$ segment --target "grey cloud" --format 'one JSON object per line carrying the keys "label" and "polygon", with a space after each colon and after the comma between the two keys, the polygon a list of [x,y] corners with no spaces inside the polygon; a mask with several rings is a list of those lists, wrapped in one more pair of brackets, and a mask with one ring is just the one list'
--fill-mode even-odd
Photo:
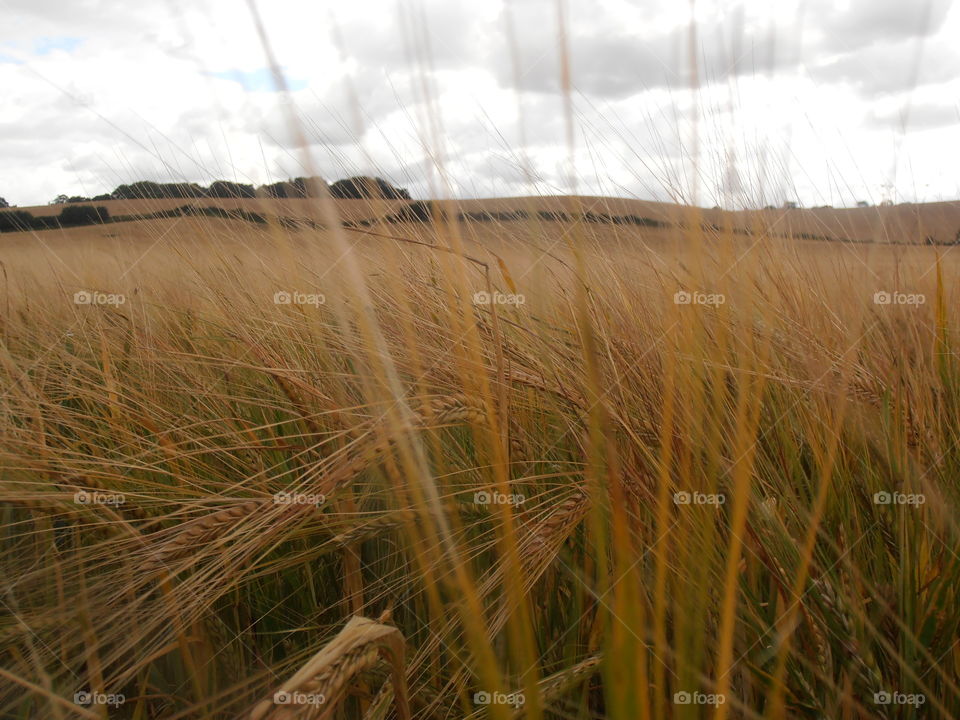
{"label": "grey cloud", "polygon": [[8,42],[29,53],[34,50],[34,41],[39,38],[64,36],[79,37],[84,41],[78,51],[87,52],[91,45],[123,43],[133,46],[143,38],[150,37],[159,25],[170,21],[169,5],[158,0],[146,0],[142,3],[129,3],[122,0],[73,0],[66,2],[59,0],[5,0],[2,6],[5,21],[0,27],[0,42]]}
{"label": "grey cloud", "polygon": [[921,50],[914,41],[908,40],[890,44],[877,44],[855,52],[847,53],[827,62],[808,68],[812,77],[819,82],[850,84],[869,97],[906,91],[911,91],[920,86],[944,82],[955,79],[960,65],[960,56],[951,44],[937,40],[927,40]]}
{"label": "grey cloud", "polygon": [[278,102],[270,101],[261,104],[249,103],[243,114],[243,120],[237,124],[237,130],[261,136],[265,145],[290,150],[296,149],[302,140],[312,145],[343,146],[354,144],[359,140],[353,129],[348,106],[340,103],[329,103],[312,95],[298,98],[293,108]]}
{"label": "grey cloud", "polygon": [[[525,185],[528,181],[527,173],[523,166],[520,158],[499,153],[491,153],[482,155],[472,162],[473,174],[490,181],[494,184],[505,183],[509,185]],[[537,168],[531,168],[534,180],[538,180]]]}
{"label": "grey cloud", "polygon": [[826,36],[826,44],[828,48],[849,50],[880,42],[890,42],[914,38],[922,38],[935,35],[943,25],[950,7],[950,0],[853,0],[849,6],[842,10],[836,10],[833,3],[816,8],[816,18],[822,18],[822,29]]}
{"label": "grey cloud", "polygon": [[[910,69],[919,49],[923,51],[924,65],[918,83],[943,81],[958,70],[956,54],[934,35],[943,28],[949,6],[948,0],[929,0],[917,3],[898,0],[856,0],[846,10],[833,10],[833,3],[818,2],[799,18],[812,40],[808,39],[801,59],[799,28],[792,25],[777,26],[745,21],[742,10],[718,10],[716,16],[697,24],[697,84],[702,87],[745,76],[784,72],[798,67],[802,58],[822,82],[848,82],[867,92],[893,92],[911,85]],[[642,22],[632,26],[617,24],[592,2],[587,4],[596,12],[583,24],[571,22],[567,44],[575,90],[601,98],[625,98],[656,88],[684,88],[694,82],[689,55],[690,30],[686,24],[667,30],[653,30]],[[486,61],[502,86],[533,92],[555,94],[561,92],[560,44],[556,35],[556,20],[543,3],[522,2],[512,10],[516,32],[517,68],[508,49],[488,54]]]}
{"label": "grey cloud", "polygon": [[[26,117],[17,117],[9,122],[0,122],[0,136],[5,153],[7,144],[13,141],[43,138],[59,143],[70,141],[82,142],[100,140],[105,141],[116,137],[116,131],[93,113],[63,97],[59,97],[46,104],[38,103],[30,108],[30,115]],[[38,129],[42,129],[42,135],[38,135]]]}
{"label": "grey cloud", "polygon": [[357,109],[360,114],[359,122],[363,125],[375,122],[392,113],[402,109],[413,113],[419,97],[414,88],[414,77],[410,72],[401,69],[391,71],[379,68],[371,69],[362,67],[356,71],[338,80],[323,97],[316,97],[304,100],[304,106],[309,110],[325,111],[329,113],[334,109],[349,119]]}
{"label": "grey cloud", "polygon": [[[309,89],[292,93],[293,107],[286,106],[280,96],[249,98],[246,108],[235,123],[237,129],[262,135],[267,143],[283,148],[296,147],[298,140],[297,127],[309,143],[342,146],[359,143],[366,134],[395,113],[404,112],[416,118],[418,102],[413,91],[413,77],[410,72],[400,71],[389,74],[383,70],[363,68],[342,77],[321,95]],[[297,125],[291,125],[291,109]]]}
{"label": "grey cloud", "polygon": [[345,54],[366,70],[396,70],[416,67],[422,62],[431,69],[438,70],[457,68],[471,65],[484,55],[491,29],[480,23],[476,13],[476,5],[462,0],[440,0],[428,4],[422,16],[396,15],[381,17],[365,17],[340,24],[339,30]]}
{"label": "grey cloud", "polygon": [[[656,88],[689,86],[694,79],[690,65],[688,27],[678,27],[666,32],[647,34],[640,27],[634,32],[622,30],[573,35],[569,40],[572,82],[576,89],[587,94],[609,98],[624,98]],[[708,36],[701,34],[697,46],[697,81],[700,85],[726,81],[730,78],[781,69],[795,63],[797,59],[786,53],[769,54],[770,38],[750,32],[744,34],[735,45],[727,43],[722,33],[718,32]],[[505,86],[516,86],[515,74],[519,76],[519,86],[522,90],[555,93],[560,91],[560,49],[551,38],[541,38],[539,42],[525,43],[520,53],[517,70],[513,68],[509,57],[494,58],[494,68],[499,81]]]}

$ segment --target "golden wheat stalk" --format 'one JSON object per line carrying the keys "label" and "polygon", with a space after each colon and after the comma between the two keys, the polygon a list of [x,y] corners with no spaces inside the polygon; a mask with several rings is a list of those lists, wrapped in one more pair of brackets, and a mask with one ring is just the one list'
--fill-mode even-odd
{"label": "golden wheat stalk", "polygon": [[[360,616],[354,616],[334,639],[308,661],[290,678],[278,688],[272,699],[262,701],[250,712],[249,720],[281,720],[303,716],[316,710],[318,704],[328,713],[351,678],[384,659],[390,664],[393,695],[399,720],[410,720],[405,677],[405,640],[397,628],[383,624],[385,617],[379,622]],[[312,703],[295,704],[298,694],[310,695]]]}
{"label": "golden wheat stalk", "polygon": [[572,495],[553,509],[547,517],[527,534],[522,546],[522,561],[525,567],[535,566],[545,558],[554,556],[561,543],[567,539],[569,528],[577,523],[586,514],[588,507],[588,496],[581,490],[577,489]]}
{"label": "golden wheat stalk", "polygon": [[412,511],[406,510],[401,510],[396,512],[386,513],[366,522],[347,529],[332,538],[331,543],[340,546],[347,546],[361,541],[385,531],[391,530],[400,527],[413,515]]}
{"label": "golden wheat stalk", "polygon": [[[589,497],[579,487],[575,493],[551,510],[543,520],[532,522],[532,528],[520,540],[521,563],[525,571],[523,582],[525,591],[529,591],[550,565],[552,560],[588,510]],[[450,618],[439,632],[419,650],[410,665],[411,678],[429,656],[439,639],[455,632],[459,618]],[[391,696],[391,686],[385,685],[374,699],[364,715],[364,720],[384,720],[388,712]],[[481,598],[485,598],[499,590],[503,583],[504,565],[497,565],[484,574],[478,585]],[[454,674],[437,700],[431,702],[425,714],[440,707],[441,697],[449,697],[465,687],[469,679],[467,671],[463,668]],[[492,636],[502,630],[512,610],[505,602],[500,610],[490,618],[489,630]],[[417,687],[418,697],[422,694]]]}
{"label": "golden wheat stalk", "polygon": [[[153,574],[167,567],[172,563],[214,540],[238,522],[273,504],[272,499],[245,501],[185,523],[175,530],[173,535],[152,552],[144,566],[146,574]],[[305,482],[314,482],[314,478],[319,478],[319,494],[329,499],[334,493],[350,484],[372,461],[371,450],[377,449],[362,445],[331,461],[321,463],[319,469],[308,472]],[[292,519],[312,510],[314,506],[291,503],[279,517],[275,518],[278,522]]]}
{"label": "golden wheat stalk", "polygon": [[[824,622],[824,626],[834,628],[833,636],[841,643],[848,654],[845,660],[847,671],[852,670],[854,682],[864,682],[863,687],[880,687],[882,683],[875,668],[858,652],[855,628],[837,592],[826,573],[822,573],[819,578],[809,580],[809,602],[800,606],[800,611],[813,637],[815,658],[822,671],[829,671],[829,663],[833,660],[827,636],[819,626],[817,614],[813,611],[819,607],[821,616],[830,615],[831,623]],[[776,499],[768,498],[757,505],[756,522],[750,529],[761,544],[760,557],[770,570],[773,581],[778,585],[781,601],[786,603],[789,596],[790,576],[783,566],[774,561],[767,549],[773,550],[773,556],[787,557],[791,553],[777,552],[775,548],[794,545],[797,541],[789,532],[778,512]]]}
{"label": "golden wheat stalk", "polygon": [[526,385],[554,395],[581,409],[586,409],[587,403],[583,395],[572,387],[566,388],[549,383],[537,374],[512,365],[509,372],[508,381]]}
{"label": "golden wheat stalk", "polygon": [[[555,700],[562,695],[562,693],[580,683],[597,672],[603,657],[598,653],[576,664],[555,673],[539,681],[538,687],[541,700],[545,703]],[[465,720],[477,720],[487,715],[489,706],[482,706],[463,719]],[[513,709],[510,717],[517,718],[523,717],[526,712],[525,705],[521,704]],[[522,696],[522,688],[510,693],[515,697]]]}
{"label": "golden wheat stalk", "polygon": [[249,500],[225,508],[197,519],[186,522],[177,528],[171,537],[151,552],[143,568],[146,573],[151,574],[166,568],[172,563],[219,535],[225,528],[255,513],[271,501],[257,500]]}
{"label": "golden wheat stalk", "polygon": [[[461,394],[453,394],[435,397],[420,407],[415,415],[419,426],[460,424],[465,423],[475,425],[481,425],[486,422],[487,414],[482,400]],[[511,460],[517,462],[525,462],[527,458],[526,450],[521,438],[521,431],[518,423],[512,417],[508,419],[508,438]]]}
{"label": "golden wheat stalk", "polygon": [[481,401],[461,394],[454,394],[435,397],[420,407],[417,412],[417,416],[421,425],[431,422],[439,425],[461,423],[469,423],[480,424],[486,420],[486,412]]}
{"label": "golden wheat stalk", "polygon": [[299,380],[286,369],[281,368],[282,363],[277,360],[270,352],[257,343],[243,338],[244,343],[263,365],[261,369],[276,382],[298,413],[310,432],[316,436],[321,434],[320,428],[313,419],[306,402],[298,389],[309,395],[321,397],[328,406],[334,406],[333,400],[314,388]]}

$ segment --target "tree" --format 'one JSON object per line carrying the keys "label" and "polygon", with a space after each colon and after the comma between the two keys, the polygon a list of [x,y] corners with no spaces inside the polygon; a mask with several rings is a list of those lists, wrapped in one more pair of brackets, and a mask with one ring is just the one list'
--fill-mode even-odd
{"label": "tree", "polygon": [[319,197],[318,186],[324,181],[320,178],[309,177],[311,178],[299,177],[287,181],[283,181],[262,186],[259,189],[262,195],[278,199],[295,198],[301,199],[311,197]]}
{"label": "tree", "polygon": [[290,197],[294,197],[292,183],[288,182],[275,182],[277,183],[268,184],[260,187],[260,191],[267,197],[278,199],[284,199]]}
{"label": "tree", "polygon": [[64,194],[60,194],[53,199],[50,204],[55,205],[64,204],[68,202],[69,198]]}
{"label": "tree", "polygon": [[330,187],[330,195],[335,198],[362,199],[410,199],[409,193],[406,189],[394,187],[380,177],[356,176],[334,182]]}
{"label": "tree", "polygon": [[227,181],[217,180],[210,185],[207,191],[208,196],[214,198],[255,198],[255,193],[253,186],[248,184],[243,184]]}
{"label": "tree", "polygon": [[8,202],[2,197],[0,197],[0,208],[9,208],[10,206]]}
{"label": "tree", "polygon": [[205,197],[207,193],[205,189],[194,183],[158,183],[151,181],[138,181],[129,185],[125,184],[117,187],[112,193],[113,199],[154,199],[173,198],[177,199]]}
{"label": "tree", "polygon": [[58,217],[60,224],[64,226],[71,225],[82,225],[99,224],[109,222],[109,211],[104,207],[96,207],[88,205],[72,205],[62,209]]}
{"label": "tree", "polygon": [[9,210],[4,212],[0,212],[0,232],[10,232],[21,231],[29,229],[33,226],[34,219],[30,212],[19,210]]}

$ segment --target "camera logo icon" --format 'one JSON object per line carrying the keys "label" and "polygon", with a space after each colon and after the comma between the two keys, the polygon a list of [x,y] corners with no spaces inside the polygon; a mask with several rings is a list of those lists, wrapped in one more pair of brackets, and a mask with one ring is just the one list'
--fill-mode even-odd
{"label": "camera logo icon", "polygon": [[692,700],[692,697],[690,693],[686,691],[679,691],[674,694],[673,700],[675,704],[686,705],[691,704]]}
{"label": "camera logo icon", "polygon": [[273,300],[275,304],[279,304],[288,305],[292,303],[292,297],[290,293],[286,291],[278,291],[274,293]]}
{"label": "camera logo icon", "polygon": [[82,290],[74,293],[74,304],[88,305],[92,303],[93,299],[92,295],[89,291]]}
{"label": "camera logo icon", "polygon": [[873,298],[875,304],[880,305],[887,305],[891,304],[892,297],[890,293],[885,291],[879,291],[874,293]]}
{"label": "camera logo icon", "polygon": [[689,292],[681,290],[674,294],[674,303],[680,305],[688,305],[692,303],[692,296]]}
{"label": "camera logo icon", "polygon": [[887,505],[891,504],[892,500],[892,494],[886,491],[882,491],[880,492],[874,493],[873,498],[874,503],[880,505]]}
{"label": "camera logo icon", "polygon": [[290,704],[294,701],[291,693],[284,691],[278,691],[273,695],[273,700],[274,704],[278,704],[283,705]]}
{"label": "camera logo icon", "polygon": [[674,494],[673,499],[675,504],[680,505],[689,505],[691,502],[691,497],[690,493],[685,491],[681,491]]}
{"label": "camera logo icon", "polygon": [[890,693],[886,691],[874,692],[874,703],[886,705],[891,703],[892,697]]}
{"label": "camera logo icon", "polygon": [[474,304],[483,305],[489,305],[491,302],[491,297],[489,293],[485,291],[479,291],[473,294],[473,300]]}
{"label": "camera logo icon", "polygon": [[491,696],[489,692],[483,691],[478,692],[474,693],[473,700],[475,705],[489,705],[491,702]]}
{"label": "camera logo icon", "polygon": [[92,703],[93,699],[92,693],[84,691],[74,693],[74,703],[78,705],[88,705]]}
{"label": "camera logo icon", "polygon": [[485,491],[480,491],[475,493],[474,494],[474,503],[480,505],[486,505],[490,504],[492,499],[490,493]]}

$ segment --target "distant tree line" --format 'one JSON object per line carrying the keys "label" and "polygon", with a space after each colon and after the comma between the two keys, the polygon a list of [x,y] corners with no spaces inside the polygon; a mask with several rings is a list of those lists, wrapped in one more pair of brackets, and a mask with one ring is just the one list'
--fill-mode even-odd
{"label": "distant tree line", "polygon": [[[406,189],[396,187],[380,177],[354,176],[328,184],[322,177],[300,177],[256,187],[252,185],[223,180],[216,180],[206,187],[195,183],[161,183],[150,181],[141,181],[120,185],[110,193],[92,197],[59,195],[50,204],[71,204],[117,200],[158,199],[201,199],[205,198],[242,199],[261,197],[280,199],[300,199],[321,197],[325,187],[333,198],[410,200],[410,193]],[[9,206],[0,197],[0,208]]]}
{"label": "distant tree line", "polygon": [[[300,177],[255,188],[251,185],[222,180],[218,180],[205,187],[195,183],[162,183],[143,181],[120,185],[113,192],[92,197],[58,195],[51,204],[64,205],[58,215],[36,216],[26,210],[10,209],[6,200],[0,197],[0,232],[11,232],[31,230],[44,230],[138,219],[142,216],[120,216],[111,218],[107,207],[86,204],[114,200],[160,199],[195,200],[216,198],[237,199],[261,197],[287,199],[320,197],[325,189],[336,198],[411,200],[407,189],[394,187],[382,178],[359,176],[337,181],[328,186],[321,177]],[[184,215],[194,213],[215,215],[220,208],[197,208],[189,209],[185,206],[176,210]],[[263,222],[249,214],[230,218]]]}
{"label": "distant tree line", "polygon": [[33,216],[30,212],[22,210],[5,210],[0,213],[0,232],[13,232],[31,230],[43,230],[108,223],[111,219],[107,208],[98,206],[80,205],[66,206],[56,216]]}

